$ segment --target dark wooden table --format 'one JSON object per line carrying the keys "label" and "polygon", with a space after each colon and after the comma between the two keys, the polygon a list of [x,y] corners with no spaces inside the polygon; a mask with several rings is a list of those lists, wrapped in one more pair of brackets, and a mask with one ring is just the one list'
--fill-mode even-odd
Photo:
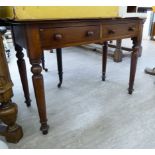
{"label": "dark wooden table", "polygon": [[144,19],[136,18],[109,18],[105,19],[99,18],[92,18],[90,19],[76,19],[54,20],[8,20],[4,22],[12,26],[12,30],[15,49],[17,53],[16,55],[18,59],[18,64],[21,80],[23,85],[23,89],[25,94],[26,102],[27,106],[30,106],[30,98],[26,72],[25,62],[23,58],[24,56],[22,52],[23,47],[27,50],[28,57],[31,65],[32,77],[35,94],[41,125],[41,130],[44,134],[48,134],[48,128],[46,110],[46,105],[44,88],[43,75],[41,74],[42,68],[40,64],[43,50],[57,49],[57,57],[59,77],[60,82],[57,87],[61,87],[63,77],[62,70],[62,53],[61,48],[66,47],[86,44],[93,43],[99,43],[103,45],[102,70],[102,80],[105,81],[106,72],[107,54],[107,50],[108,46],[107,41],[113,40],[117,40],[127,38],[131,38],[133,42],[131,57],[131,63],[130,72],[128,93],[132,95],[136,69],[138,52],[141,51],[141,44],[143,27]]}

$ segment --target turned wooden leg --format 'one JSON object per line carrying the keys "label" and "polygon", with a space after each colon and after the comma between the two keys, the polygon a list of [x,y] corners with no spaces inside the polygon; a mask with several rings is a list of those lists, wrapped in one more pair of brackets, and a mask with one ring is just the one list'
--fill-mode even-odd
{"label": "turned wooden leg", "polygon": [[63,80],[63,73],[62,60],[62,49],[61,48],[57,48],[56,51],[57,59],[58,71],[59,79],[58,88],[60,88]]}
{"label": "turned wooden leg", "polygon": [[17,125],[16,123],[18,108],[17,110],[17,105],[14,103],[12,103],[11,99],[13,96],[12,88],[13,84],[11,80],[9,71],[6,58],[2,41],[1,34],[0,36],[0,119],[3,123],[4,124],[0,124],[0,135],[4,136],[8,142],[17,143],[23,136],[23,132],[21,126]]}
{"label": "turned wooden leg", "polygon": [[131,94],[132,94],[132,93],[134,89],[133,88],[135,76],[137,63],[138,56],[139,48],[137,40],[137,38],[132,38],[133,42],[133,52],[131,54],[131,62],[130,71],[129,86],[128,93]]}
{"label": "turned wooden leg", "polygon": [[26,64],[25,65],[24,55],[22,51],[23,50],[22,47],[18,46],[20,45],[15,44],[15,49],[17,53],[16,54],[17,60],[18,58],[17,63],[18,67],[21,80],[24,93],[25,97],[25,102],[28,107],[31,105],[31,102],[29,90],[27,77]]}
{"label": "turned wooden leg", "polygon": [[33,74],[32,77],[33,83],[35,94],[37,104],[40,120],[41,126],[40,130],[41,130],[43,134],[47,134],[48,132],[49,125],[48,127],[47,123],[46,108],[45,99],[44,86],[43,77],[41,73],[42,69],[42,67],[40,65],[40,60],[38,61],[34,61],[36,62],[31,61],[32,66],[31,70]]}
{"label": "turned wooden leg", "polygon": [[[44,84],[43,75],[41,74],[42,70],[42,68],[40,64],[41,63],[41,59],[43,51],[42,47],[41,46],[40,37],[40,33],[38,27],[38,25],[34,24],[30,26],[26,26],[26,31],[25,31],[27,38],[27,51],[29,60],[32,66],[31,68],[33,85],[34,89],[37,106],[40,120],[41,125],[40,130],[41,130],[43,134],[47,134],[48,132],[49,127],[47,123],[46,106],[45,97]],[[13,29],[14,33],[16,31],[15,28]],[[14,40],[16,39],[15,37]]]}
{"label": "turned wooden leg", "polygon": [[122,55],[121,44],[122,40],[120,39],[118,40],[116,40],[116,48],[114,52],[114,58],[113,58],[115,62],[121,62],[122,61],[122,57],[123,53]]}
{"label": "turned wooden leg", "polygon": [[4,125],[0,127],[1,128],[0,130],[0,134],[5,137],[7,141],[13,143],[17,143],[23,136],[23,132],[21,126],[20,127],[17,123],[16,125],[17,114],[18,110],[17,111],[17,106],[16,104],[11,102],[12,101],[8,101],[6,102],[2,102],[0,108],[0,118],[4,124]]}
{"label": "turned wooden leg", "polygon": [[102,81],[105,81],[106,75],[106,70],[107,58],[108,46],[108,42],[104,42],[103,47],[102,60]]}
{"label": "turned wooden leg", "polygon": [[48,70],[45,66],[45,62],[44,51],[42,53],[41,63],[42,61],[42,65],[43,71],[44,69],[46,73]]}

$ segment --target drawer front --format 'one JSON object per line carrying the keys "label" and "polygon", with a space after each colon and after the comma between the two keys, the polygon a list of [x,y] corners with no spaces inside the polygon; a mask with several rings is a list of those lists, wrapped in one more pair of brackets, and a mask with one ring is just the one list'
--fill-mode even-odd
{"label": "drawer front", "polygon": [[138,25],[134,24],[118,24],[116,25],[103,25],[103,27],[101,28],[103,28],[102,32],[103,38],[109,39],[113,39],[113,40],[121,37],[123,38],[124,36],[124,38],[129,36],[136,35],[138,32]]}
{"label": "drawer front", "polygon": [[98,26],[84,26],[82,27],[76,27],[58,28],[48,28],[40,29],[40,37],[43,48],[53,48],[69,46],[78,44],[82,43],[89,42],[100,39],[100,27]]}

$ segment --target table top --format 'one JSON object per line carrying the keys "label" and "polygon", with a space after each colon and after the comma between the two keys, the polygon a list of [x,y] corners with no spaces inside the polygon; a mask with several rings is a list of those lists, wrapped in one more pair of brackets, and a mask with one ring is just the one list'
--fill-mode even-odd
{"label": "table top", "polygon": [[121,21],[119,22],[125,21],[123,22],[127,21],[125,22],[134,21],[145,21],[145,18],[133,17],[122,18],[120,17],[116,17],[114,18],[76,18],[60,19],[10,19],[4,18],[6,19],[0,19],[0,25],[5,24],[5,25],[9,25],[12,24],[10,25],[23,24],[27,24],[42,23],[48,23],[63,22],[103,22],[105,21],[110,22]]}

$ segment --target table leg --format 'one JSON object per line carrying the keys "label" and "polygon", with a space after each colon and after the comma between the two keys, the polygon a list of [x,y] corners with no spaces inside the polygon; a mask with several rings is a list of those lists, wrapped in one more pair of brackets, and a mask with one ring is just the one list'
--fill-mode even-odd
{"label": "table leg", "polygon": [[131,62],[130,71],[129,86],[128,93],[131,94],[132,94],[132,93],[134,89],[133,88],[135,76],[137,64],[137,62],[139,50],[138,42],[136,37],[131,39],[133,40],[133,52],[131,54]]}
{"label": "table leg", "polygon": [[4,136],[8,142],[15,143],[17,143],[23,136],[23,132],[21,126],[17,125],[16,122],[18,109],[16,104],[14,103],[12,103],[11,99],[13,96],[12,87],[13,85],[11,80],[6,58],[2,42],[1,34],[0,36],[0,119],[3,123],[2,125],[0,122],[0,135]]}
{"label": "table leg", "polygon": [[23,132],[21,126],[20,127],[17,123],[16,125],[17,114],[18,110],[17,111],[17,106],[16,104],[11,102],[11,99],[6,102],[2,102],[0,108],[0,118],[5,125],[1,126],[0,124],[0,135],[4,136],[8,142],[15,143],[19,142],[19,141],[23,136]]}
{"label": "table leg", "polygon": [[56,51],[57,59],[58,71],[59,79],[58,88],[60,88],[63,80],[63,73],[62,60],[62,49],[61,48],[57,48]]}
{"label": "table leg", "polygon": [[48,70],[45,66],[45,62],[44,51],[42,53],[41,63],[42,61],[42,67],[44,71],[45,69],[45,72],[48,72]]}
{"label": "table leg", "polygon": [[[42,46],[41,48],[40,36],[40,32],[38,26],[35,24],[30,25],[32,26],[27,26],[25,27],[26,31],[27,41],[27,52],[30,63],[32,65],[31,69],[32,75],[33,86],[35,94],[36,101],[39,115],[41,125],[40,129],[44,135],[48,133],[48,129],[49,127],[47,123],[46,106],[45,95],[44,84],[43,75],[40,73],[42,72],[41,61],[43,50]],[[16,29],[13,29],[13,31],[16,31]],[[15,41],[13,42],[16,42],[16,39],[14,38]]]}
{"label": "table leg", "polygon": [[31,70],[33,74],[32,77],[33,83],[35,94],[37,104],[40,120],[41,126],[40,130],[41,130],[43,134],[47,134],[48,132],[49,125],[48,127],[47,122],[46,109],[44,87],[43,77],[41,73],[42,69],[41,65],[40,67],[40,63],[41,57],[40,60],[37,60],[33,62],[33,60],[30,60],[30,61],[32,65],[32,66]]}
{"label": "table leg", "polygon": [[102,81],[105,81],[106,76],[106,72],[107,58],[108,46],[108,42],[106,42],[108,41],[104,42],[103,47],[102,60]]}
{"label": "table leg", "polygon": [[28,107],[31,105],[31,102],[29,90],[27,77],[26,64],[25,65],[24,55],[22,51],[23,50],[22,47],[16,44],[15,45],[15,49],[17,53],[16,54],[17,60],[18,58],[17,63],[18,67],[21,80],[24,93],[25,97],[25,102]]}
{"label": "table leg", "polygon": [[121,45],[122,40],[121,39],[117,39],[119,40],[116,40],[116,48],[114,52],[114,61],[117,62],[121,62],[122,60],[122,54],[123,56],[122,52]]}

